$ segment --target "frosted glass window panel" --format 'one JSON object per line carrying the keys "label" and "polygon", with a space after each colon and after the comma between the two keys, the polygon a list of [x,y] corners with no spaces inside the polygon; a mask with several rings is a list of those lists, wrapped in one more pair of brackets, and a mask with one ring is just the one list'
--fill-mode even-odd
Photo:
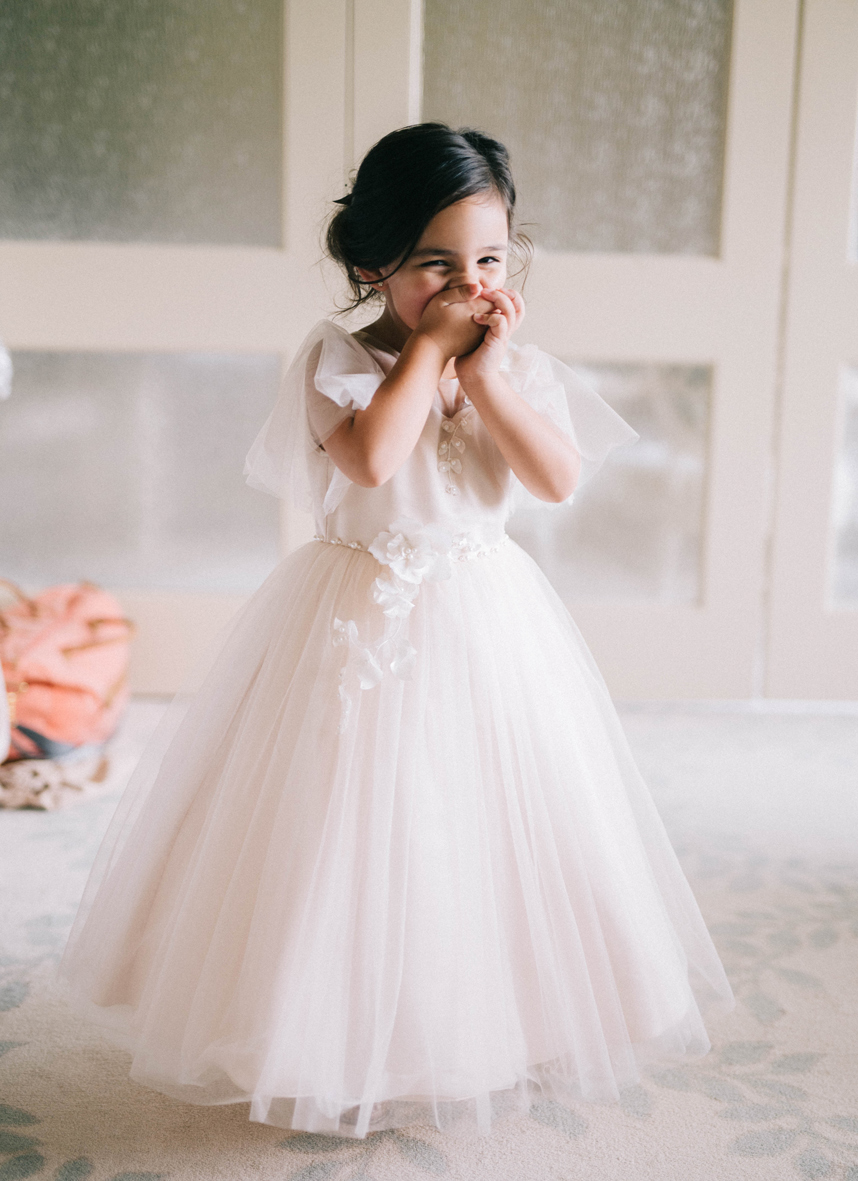
{"label": "frosted glass window panel", "polygon": [[245,454],[275,400],[281,360],[273,355],[47,353],[13,352],[15,371],[12,395],[0,408],[0,575],[33,587],[85,578],[109,587],[241,593],[255,589],[278,561],[278,501],[246,487],[242,472]]}
{"label": "frosted glass window panel", "polygon": [[830,573],[831,597],[834,605],[858,607],[858,368],[849,367],[843,370],[841,378],[841,431],[834,471],[832,514],[832,525],[834,538],[832,567]]}
{"label": "frosted glass window panel", "polygon": [[54,0],[0,4],[0,237],[279,245],[281,240],[282,0]]}
{"label": "frosted glass window panel", "polygon": [[558,0],[424,0],[424,118],[477,127],[502,140],[510,150],[520,197],[520,214],[535,242],[551,250],[717,255],[719,250],[732,14],[732,0]]}
{"label": "frosted glass window panel", "polygon": [[712,373],[710,367],[670,365],[584,365],[567,361],[640,435],[639,441],[615,451],[595,478],[577,493],[572,506],[522,506],[509,522],[508,532],[537,560],[564,600],[572,601],[692,604],[700,601],[706,465]]}

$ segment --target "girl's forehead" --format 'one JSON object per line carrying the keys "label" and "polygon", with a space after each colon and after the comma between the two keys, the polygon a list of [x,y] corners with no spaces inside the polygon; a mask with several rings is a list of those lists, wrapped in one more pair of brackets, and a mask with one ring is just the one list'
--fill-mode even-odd
{"label": "girl's forehead", "polygon": [[446,244],[442,239],[463,245],[472,243],[480,247],[506,248],[509,231],[507,211],[501,198],[495,193],[485,193],[456,202],[442,210],[431,219],[420,238],[417,249]]}

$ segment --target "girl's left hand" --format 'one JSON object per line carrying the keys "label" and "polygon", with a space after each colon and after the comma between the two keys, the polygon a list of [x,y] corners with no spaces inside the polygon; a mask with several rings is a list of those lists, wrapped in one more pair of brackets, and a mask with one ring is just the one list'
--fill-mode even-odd
{"label": "girl's left hand", "polygon": [[487,313],[475,313],[473,317],[475,322],[486,326],[486,331],[481,344],[472,352],[455,359],[455,368],[458,379],[465,382],[497,373],[505,355],[509,338],[522,321],[525,311],[524,301],[520,293],[512,289],[499,288],[494,290],[487,289],[480,292],[480,297],[494,304],[494,310]]}

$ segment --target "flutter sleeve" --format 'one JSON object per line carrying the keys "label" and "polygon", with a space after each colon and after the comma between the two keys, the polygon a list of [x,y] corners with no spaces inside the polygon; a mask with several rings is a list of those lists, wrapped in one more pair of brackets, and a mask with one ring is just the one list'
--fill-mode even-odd
{"label": "flutter sleeve", "polygon": [[[532,345],[520,346],[510,345],[501,369],[510,385],[535,409],[569,437],[581,456],[581,471],[575,493],[595,474],[613,449],[638,440],[639,436],[594,390],[567,365]],[[526,490],[511,472],[513,509],[523,502],[558,507],[553,503],[540,501]],[[574,493],[561,503],[572,503]]]}
{"label": "flutter sleeve", "polygon": [[345,419],[353,416],[356,409],[366,409],[385,374],[376,361],[349,333],[326,320],[316,325],[302,344],[283,379],[275,406],[251,447],[243,470],[249,486],[291,501],[298,508],[322,517],[337,507],[351,482],[325,454],[322,444]]}

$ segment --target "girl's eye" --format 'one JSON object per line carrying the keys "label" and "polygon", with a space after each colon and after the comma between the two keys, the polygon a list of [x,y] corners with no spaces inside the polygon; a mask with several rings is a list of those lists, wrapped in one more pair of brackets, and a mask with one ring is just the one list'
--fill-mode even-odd
{"label": "girl's eye", "polygon": [[[428,260],[420,264],[420,269],[443,267],[449,268],[451,264],[448,259],[437,259],[433,260]],[[494,256],[486,256],[478,260],[478,265],[502,265],[502,260]]]}

